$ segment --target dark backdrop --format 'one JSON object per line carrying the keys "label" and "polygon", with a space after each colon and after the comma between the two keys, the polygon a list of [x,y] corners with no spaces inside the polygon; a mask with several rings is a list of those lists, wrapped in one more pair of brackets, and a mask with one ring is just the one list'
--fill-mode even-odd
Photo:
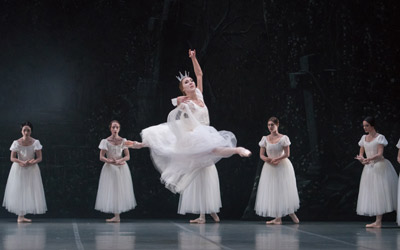
{"label": "dark backdrop", "polygon": [[[377,117],[377,128],[389,141],[384,154],[398,169],[395,145],[400,136],[399,111],[400,79],[399,75],[400,37],[399,2],[378,0],[300,1],[296,0],[278,1],[266,0],[228,1],[138,0],[132,1],[100,0],[94,1],[60,0],[6,1],[0,2],[0,167],[0,193],[3,194],[11,164],[9,160],[11,142],[20,137],[19,123],[27,119],[34,124],[33,136],[43,143],[43,161],[40,165],[49,211],[40,217],[106,217],[93,209],[101,167],[98,146],[101,139],[109,135],[108,124],[111,119],[119,119],[122,125],[120,136],[140,141],[140,131],[145,127],[164,122],[172,107],[170,99],[180,94],[175,76],[180,69],[193,71],[187,52],[189,48],[195,48],[204,73],[204,93],[212,124],[215,128],[233,131],[237,137],[239,144],[252,150],[255,154],[247,160],[236,156],[220,161],[217,165],[220,177],[223,207],[221,211],[221,218],[254,219],[253,207],[258,178],[262,165],[258,156],[258,141],[267,133],[266,122],[269,116],[277,116],[281,121],[280,132],[288,135],[292,142],[290,158],[295,168],[301,204],[298,214],[301,220],[343,220],[366,219],[356,215],[355,210],[362,165],[353,159],[359,149],[357,143],[363,133],[361,123],[366,114]],[[153,168],[148,149],[131,151],[130,165],[138,207],[123,216],[129,218],[182,218],[176,214],[179,197],[167,191],[159,181],[159,173]],[[0,209],[0,217],[14,217],[4,209]],[[387,219],[395,219],[392,213]]]}

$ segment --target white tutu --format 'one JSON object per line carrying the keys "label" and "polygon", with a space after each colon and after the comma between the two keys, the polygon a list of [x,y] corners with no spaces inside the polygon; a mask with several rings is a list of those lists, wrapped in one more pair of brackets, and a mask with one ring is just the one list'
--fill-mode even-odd
{"label": "white tutu", "polygon": [[397,209],[397,193],[398,177],[392,165],[388,160],[385,159],[372,164],[365,165],[362,174],[360,182],[360,186],[357,205],[357,214],[368,216],[372,216],[381,215],[385,213],[391,212]]}
{"label": "white tutu", "polygon": [[22,167],[17,163],[13,163],[8,178],[3,202],[3,206],[9,211],[17,215],[34,214],[41,214],[46,213],[47,209],[43,186],[41,177],[40,170],[37,164],[26,167]]}
{"label": "white tutu", "polygon": [[286,157],[276,166],[265,163],[264,164],[260,178],[257,193],[255,207],[256,214],[265,217],[281,217],[295,212],[299,207],[299,198],[296,183],[295,175],[293,167],[290,161]]}
{"label": "white tutu", "polygon": [[127,164],[119,166],[114,165],[105,163],[103,167],[101,172],[96,200],[95,209],[107,213],[121,213],[135,208],[137,204],[134,195],[133,187],[130,170]]}
{"label": "white tutu", "polygon": [[[167,188],[174,192],[182,193],[195,176],[196,170],[213,165],[224,157],[229,157],[233,154],[225,154],[220,152],[225,148],[231,148],[236,147],[236,139],[232,132],[224,131],[217,131],[214,127],[208,126],[209,120],[207,107],[198,105],[191,101],[188,103],[182,103],[176,108],[170,112],[166,123],[144,129],[141,134],[144,144],[150,148],[151,156],[154,164],[161,174],[161,180]],[[201,92],[197,88],[196,93],[199,99],[203,100]]]}
{"label": "white tutu", "polygon": [[218,213],[220,208],[222,207],[221,202],[219,181],[217,169],[214,165],[205,168],[199,169],[192,181],[183,192],[180,197],[178,212],[180,214],[192,213],[195,214],[203,214]]}

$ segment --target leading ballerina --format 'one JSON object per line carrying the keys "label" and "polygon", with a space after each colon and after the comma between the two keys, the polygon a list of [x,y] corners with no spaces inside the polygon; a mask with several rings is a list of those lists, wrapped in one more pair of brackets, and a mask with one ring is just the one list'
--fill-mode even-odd
{"label": "leading ballerina", "polygon": [[[179,81],[179,87],[183,95],[172,99],[172,104],[177,107],[170,112],[166,123],[147,128],[142,131],[142,143],[127,140],[126,145],[134,148],[149,147],[154,164],[161,174],[161,180],[170,191],[181,194],[179,213],[183,214],[187,212],[194,213],[200,213],[200,218],[191,222],[200,223],[205,223],[204,213],[210,213],[216,222],[220,220],[216,214],[221,206],[219,191],[218,175],[214,164],[221,159],[237,154],[243,157],[247,157],[251,155],[250,151],[242,147],[236,147],[236,139],[233,133],[226,131],[218,131],[213,127],[209,125],[209,114],[203,98],[203,73],[197,60],[195,50],[189,50],[189,57],[192,61],[197,81],[197,87],[194,81],[186,72],[177,77]],[[187,197],[191,196],[190,201]]]}

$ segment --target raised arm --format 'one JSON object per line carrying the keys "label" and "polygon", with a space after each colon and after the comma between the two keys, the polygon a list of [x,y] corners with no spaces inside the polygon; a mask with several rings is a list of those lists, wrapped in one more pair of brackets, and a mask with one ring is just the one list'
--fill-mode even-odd
{"label": "raised arm", "polygon": [[197,87],[202,93],[203,91],[203,73],[199,64],[196,57],[196,50],[190,50],[189,48],[189,56],[192,60],[193,65],[197,81]]}

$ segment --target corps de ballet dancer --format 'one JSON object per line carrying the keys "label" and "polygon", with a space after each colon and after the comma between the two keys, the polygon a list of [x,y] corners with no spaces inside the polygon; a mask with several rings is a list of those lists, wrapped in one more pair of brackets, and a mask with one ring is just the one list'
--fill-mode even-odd
{"label": "corps de ballet dancer", "polygon": [[[360,152],[355,158],[361,162],[364,166],[361,177],[357,205],[357,214],[365,216],[376,216],[375,222],[366,225],[367,228],[380,228],[382,225],[382,220],[383,214],[396,210],[397,202],[398,177],[391,163],[383,157],[384,148],[388,143],[384,135],[377,133],[375,126],[375,119],[369,116],[364,119],[362,124],[364,130],[367,134],[362,136],[359,142]],[[364,158],[364,153],[366,154],[366,158]]]}
{"label": "corps de ballet dancer", "polygon": [[20,223],[28,223],[32,220],[24,217],[27,214],[43,214],[47,211],[47,207],[45,197],[40,171],[38,164],[42,161],[42,146],[39,140],[32,138],[33,126],[30,122],[25,122],[21,124],[21,129],[22,137],[14,141],[10,147],[11,153],[10,159],[13,163],[9,174],[4,195],[3,205],[8,211],[18,215],[17,222]]}
{"label": "corps de ballet dancer", "polygon": [[288,215],[290,216],[294,223],[299,223],[299,220],[294,212],[299,208],[299,199],[295,174],[292,164],[288,158],[290,155],[290,142],[289,137],[278,132],[279,125],[279,121],[275,116],[268,119],[268,128],[270,135],[262,137],[261,141],[259,142],[260,150],[260,157],[264,162],[263,168],[260,176],[255,205],[256,214],[265,217],[274,217],[274,219],[266,222],[266,224],[278,225],[282,224],[282,217]]}
{"label": "corps de ballet dancer", "polygon": [[95,209],[105,213],[110,213],[114,214],[114,218],[106,219],[107,222],[120,222],[120,214],[135,208],[137,204],[135,199],[131,175],[127,161],[130,160],[130,155],[129,150],[125,145],[126,139],[119,136],[120,128],[120,123],[116,120],[111,121],[109,126],[111,134],[108,138],[102,139],[99,146],[100,152],[100,161],[105,162],[101,171],[96,201],[95,205]]}

